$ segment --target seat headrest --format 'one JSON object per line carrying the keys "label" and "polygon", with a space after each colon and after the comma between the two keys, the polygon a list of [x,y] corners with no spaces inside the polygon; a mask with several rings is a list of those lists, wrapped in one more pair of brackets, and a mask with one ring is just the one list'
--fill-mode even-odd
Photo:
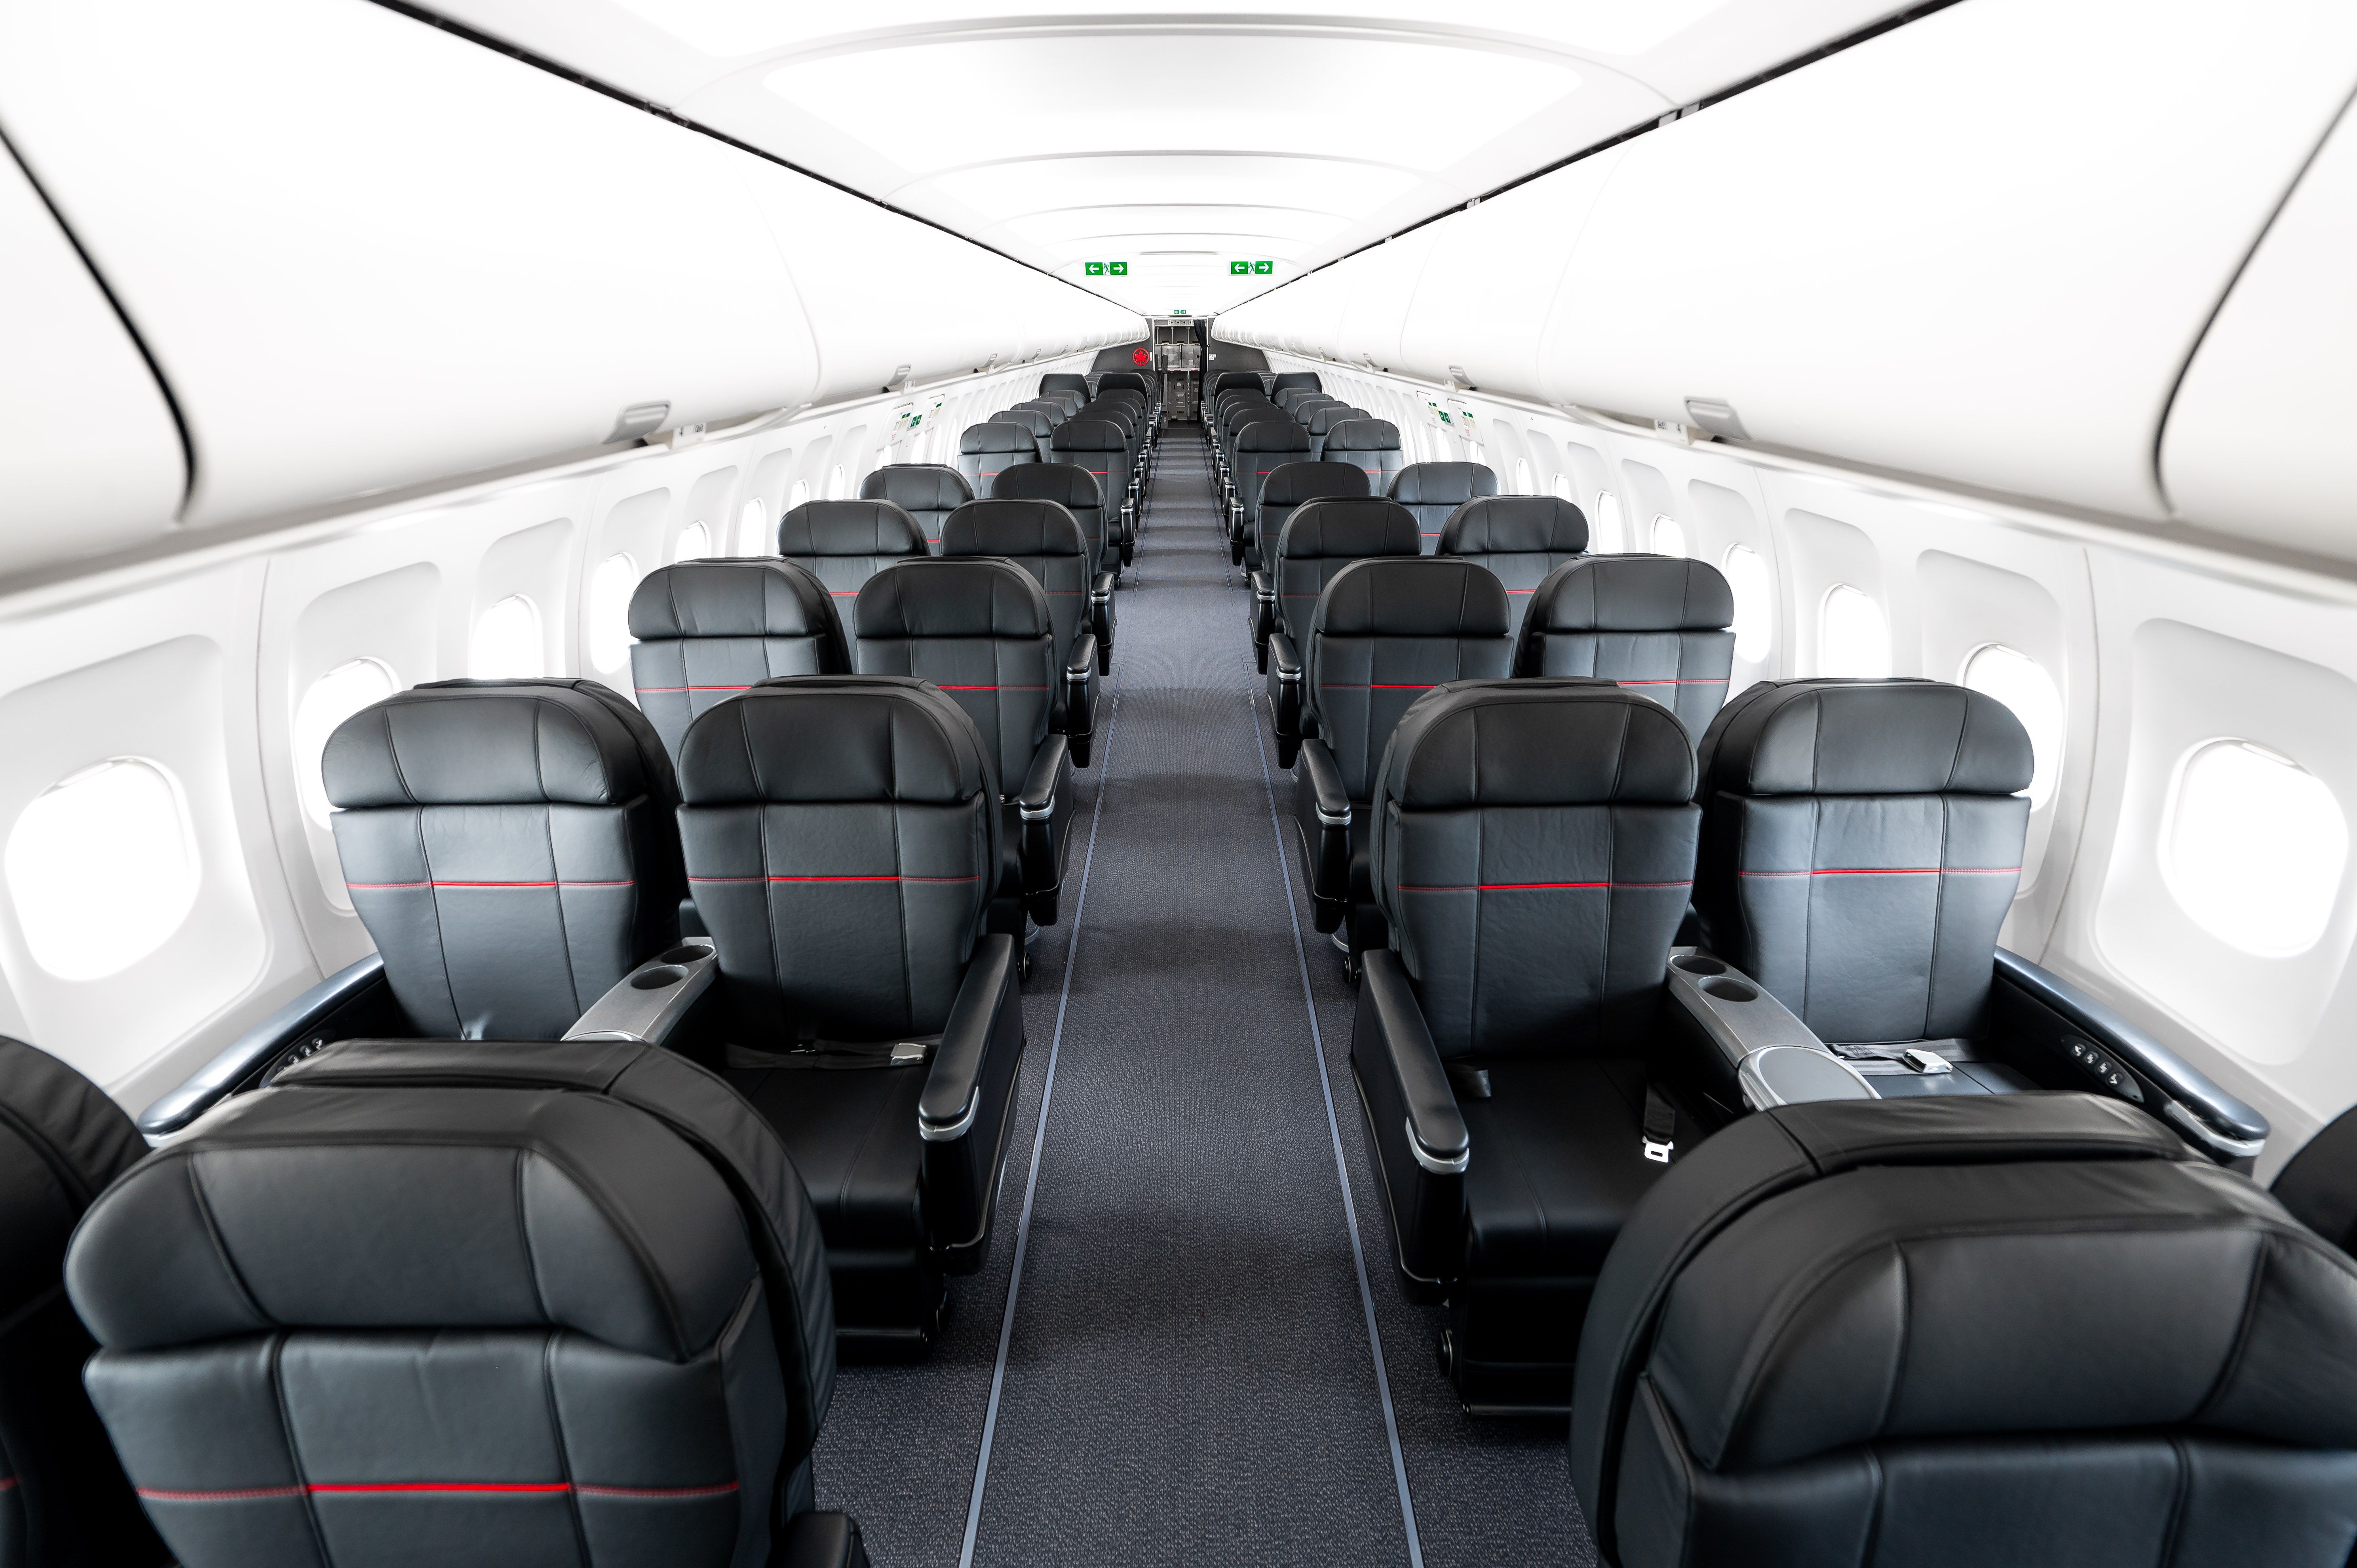
{"label": "seat headrest", "polygon": [[890,502],[907,510],[947,510],[974,499],[971,486],[955,468],[945,465],[888,465],[872,471],[862,483],[860,499]]}
{"label": "seat headrest", "polygon": [[640,581],[630,603],[628,623],[630,635],[637,639],[814,637],[840,641],[843,631],[827,588],[809,569],[778,557],[682,562],[652,571]]}
{"label": "seat headrest", "polygon": [[1693,796],[1695,756],[1684,728],[1668,708],[1605,680],[1583,678],[1459,681],[1437,686],[1415,701],[1403,714],[1387,753],[1383,793],[1407,810],[1452,810],[1480,806],[1544,806],[1623,803],[1685,804]]}
{"label": "seat headrest", "polygon": [[1354,420],[1362,420],[1371,417],[1365,411],[1352,406],[1337,403],[1319,407],[1310,414],[1308,422],[1308,427],[1315,434],[1329,435],[1336,425]]}
{"label": "seat headrest", "polygon": [[1285,464],[1273,470],[1266,478],[1261,499],[1265,504],[1291,505],[1319,498],[1361,498],[1370,495],[1365,471],[1354,464],[1318,461]]}
{"label": "seat headrest", "polygon": [[[1090,553],[1085,535],[1074,515],[1058,501],[1035,499],[995,499],[966,503],[951,513],[943,523],[943,554],[955,557],[1084,556]],[[1091,483],[1094,481],[1083,471],[1072,470]]]}
{"label": "seat headrest", "polygon": [[995,424],[1015,424],[1031,432],[1035,439],[1040,434],[1051,431],[1055,425],[1043,412],[1026,406],[1014,406],[993,414],[989,422]]}
{"label": "seat headrest", "polygon": [[893,502],[869,499],[811,500],[785,513],[780,527],[780,554],[787,556],[889,556],[924,553],[928,548],[923,532],[912,516]]}
{"label": "seat headrest", "polygon": [[1026,425],[995,420],[969,426],[962,433],[960,452],[966,455],[1037,451],[1036,434]]}
{"label": "seat headrest", "polygon": [[1055,392],[1067,391],[1078,392],[1085,398],[1087,394],[1087,383],[1085,375],[1072,373],[1049,373],[1042,376],[1039,382],[1039,390],[1043,394]]}
{"label": "seat headrest", "polygon": [[1293,388],[1305,388],[1314,391],[1322,388],[1321,380],[1317,372],[1299,371],[1281,373],[1274,378],[1274,391],[1280,392]]}
{"label": "seat headrest", "polygon": [[1402,447],[1396,424],[1388,421],[1368,418],[1342,419],[1329,427],[1326,442],[1326,451],[1363,451],[1394,450]]}
{"label": "seat headrest", "polygon": [[1248,422],[1241,426],[1235,439],[1235,449],[1240,452],[1265,452],[1308,451],[1309,447],[1308,432],[1280,412],[1274,410],[1268,417]]}
{"label": "seat headrest", "polygon": [[[1290,560],[1418,554],[1422,545],[1415,516],[1397,502],[1371,498],[1331,498],[1306,500],[1288,516],[1276,547],[1279,554]],[[1354,465],[1337,465],[1361,473]]]}
{"label": "seat headrest", "polygon": [[[1051,451],[1124,451],[1128,444],[1121,428],[1111,422],[1088,417],[1083,414],[1067,422],[1057,429],[1051,440]],[[1022,466],[1007,470],[1001,475],[1002,481],[1014,476]]]}
{"label": "seat headrest", "polygon": [[1112,371],[1101,376],[1099,383],[1100,391],[1131,390],[1143,394],[1147,392],[1147,383],[1143,376],[1134,371]]}
{"label": "seat headrest", "polygon": [[[146,1155],[148,1149],[131,1120],[100,1087],[57,1058],[14,1038],[0,1036],[0,1103],[10,1114],[0,1122],[0,1137],[31,1144],[33,1157],[57,1185],[64,1206],[57,1211],[53,1250],[44,1249],[50,1262],[62,1256],[66,1237],[76,1216],[116,1177]],[[0,1315],[12,1314],[46,1285],[40,1280],[46,1269],[28,1267],[0,1280]],[[9,1231],[11,1247],[29,1248],[33,1242],[21,1225]]]}
{"label": "seat headrest", "polygon": [[325,792],[337,808],[544,803],[619,806],[664,789],[651,776],[640,745],[610,704],[581,689],[591,682],[520,681],[442,682],[396,693],[361,710],[339,725],[328,740],[320,764]]}
{"label": "seat headrest", "polygon": [[1465,554],[1580,552],[1586,548],[1589,535],[1586,518],[1574,503],[1551,496],[1491,496],[1463,501],[1445,522],[1437,549],[1442,554]]}
{"label": "seat headrest", "polygon": [[153,1349],[285,1329],[567,1328],[638,1354],[680,1361],[705,1349],[727,1326],[759,1273],[735,1197],[711,1164],[651,1114],[599,1096],[530,1090],[274,1089],[232,1100],[185,1140],[134,1166],[87,1215],[67,1260],[67,1289],[94,1336],[113,1350]]}
{"label": "seat headrest", "polygon": [[[1477,564],[1446,557],[1389,556],[1361,560],[1342,568],[1328,585],[1318,607],[1312,634],[1348,636],[1500,637],[1509,634],[1512,627],[1507,594],[1498,577]],[[1302,510],[1336,504],[1315,501]]]}
{"label": "seat headrest", "polygon": [[1034,463],[1015,466],[1002,472],[993,488],[995,499],[1056,502],[1067,508],[1079,507],[1094,508],[1102,505],[1102,496],[1092,473],[1082,466],[1062,463]]}
{"label": "seat headrest", "polygon": [[[899,561],[871,576],[856,596],[854,618],[855,635],[859,638],[1031,638],[1052,635],[1052,623],[1044,592],[1035,578],[1010,561],[989,556],[946,556]],[[1042,503],[1017,502],[1026,508]]]}
{"label": "seat headrest", "polygon": [[682,798],[690,806],[750,803],[884,802],[952,804],[972,800],[990,779],[979,731],[954,699],[920,679],[886,676],[803,676],[768,680],[697,717],[681,744]]}
{"label": "seat headrest", "polygon": [[1469,500],[1499,494],[1496,473],[1485,465],[1469,462],[1430,462],[1412,464],[1399,471],[1393,481],[1391,499],[1407,505],[1439,505],[1458,506]]}
{"label": "seat headrest", "polygon": [[1247,387],[1257,390],[1262,386],[1260,375],[1256,372],[1241,371],[1223,371],[1218,373],[1213,388],[1214,394],[1237,387]]}
{"label": "seat headrest", "polygon": [[1702,762],[1705,788],[1753,795],[2015,794],[2028,788],[2032,773],[2032,746],[2019,720],[1998,700],[1961,686],[1926,680],[1852,680],[1816,678],[1760,683],[1721,712],[1704,739]]}
{"label": "seat headrest", "polygon": [[1529,628],[1548,632],[1709,630],[1725,629],[1733,619],[1732,591],[1718,570],[1706,563],[1670,555],[1597,555],[1558,566],[1534,590]]}

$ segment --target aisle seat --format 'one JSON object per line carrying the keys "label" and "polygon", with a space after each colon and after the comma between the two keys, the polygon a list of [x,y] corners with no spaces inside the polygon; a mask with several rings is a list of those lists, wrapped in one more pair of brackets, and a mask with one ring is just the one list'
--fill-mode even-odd
{"label": "aisle seat", "polygon": [[1307,431],[1272,409],[1267,417],[1243,424],[1235,432],[1236,499],[1228,520],[1232,563],[1242,562],[1254,544],[1249,528],[1256,516],[1270,476],[1286,466],[1308,463]]}
{"label": "aisle seat", "polygon": [[[1417,519],[1426,553],[1435,553],[1439,536],[1450,515],[1466,502],[1500,494],[1496,473],[1484,464],[1467,462],[1423,462],[1405,465],[1394,478],[1389,498],[1407,507]],[[1323,437],[1313,421],[1313,441]]]}
{"label": "aisle seat", "polygon": [[932,464],[898,464],[884,466],[871,472],[862,482],[859,499],[888,501],[899,507],[916,520],[930,545],[937,548],[942,523],[954,508],[974,499],[972,486],[953,466]]}
{"label": "aisle seat", "polygon": [[1040,460],[1038,438],[1029,426],[993,421],[969,426],[961,434],[957,467],[977,499],[990,499],[996,478],[1003,469],[1015,464]]}
{"label": "aisle seat", "polygon": [[1059,461],[1017,467],[1001,474],[996,499],[1048,501],[1060,505],[1074,517],[1088,542],[1091,577],[1099,572],[1111,573],[1117,585],[1122,564],[1118,536],[1107,540],[1105,510],[1097,477],[1088,467],[1062,460],[1066,454],[1058,453]]}
{"label": "aisle seat", "polygon": [[1324,448],[1334,426],[1348,420],[1372,418],[1367,411],[1344,403],[1336,403],[1320,406],[1310,413],[1305,424],[1311,435],[1311,454],[1314,460],[1325,460]]}
{"label": "aisle seat", "polygon": [[993,413],[987,422],[1017,424],[1029,431],[1034,440],[1038,461],[1049,462],[1049,441],[1059,421],[1053,420],[1042,410],[1023,405],[1017,405]]}
{"label": "aisle seat", "polygon": [[1321,460],[1356,462],[1367,472],[1372,494],[1388,495],[1396,476],[1405,466],[1405,456],[1396,424],[1381,419],[1354,419],[1331,424],[1320,450]]}
{"label": "aisle seat", "polygon": [[[1319,596],[1331,578],[1351,562],[1371,557],[1415,554],[1413,520],[1394,503],[1374,499],[1310,499],[1295,508],[1275,537],[1271,564],[1252,575],[1255,603],[1254,641],[1257,670],[1267,672],[1269,638],[1280,633],[1301,644]],[[1340,465],[1356,476],[1356,466]]]}

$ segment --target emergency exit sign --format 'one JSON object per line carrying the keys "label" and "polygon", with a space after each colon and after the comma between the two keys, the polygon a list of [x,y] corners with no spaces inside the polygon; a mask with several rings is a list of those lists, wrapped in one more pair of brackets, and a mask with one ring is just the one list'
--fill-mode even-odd
{"label": "emergency exit sign", "polygon": [[1231,262],[1230,268],[1232,275],[1273,274],[1273,262],[1266,260],[1249,261],[1245,260],[1235,260]]}
{"label": "emergency exit sign", "polygon": [[1126,262],[1084,262],[1084,276],[1126,276],[1129,270]]}

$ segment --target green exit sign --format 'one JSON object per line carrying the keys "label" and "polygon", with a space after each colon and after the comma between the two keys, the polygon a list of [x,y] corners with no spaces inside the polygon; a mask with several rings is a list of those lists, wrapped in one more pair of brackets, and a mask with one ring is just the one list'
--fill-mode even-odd
{"label": "green exit sign", "polygon": [[1253,262],[1252,267],[1253,273],[1256,274],[1273,274],[1273,262],[1265,260]]}
{"label": "green exit sign", "polygon": [[1243,260],[1232,260],[1230,264],[1231,275],[1273,274],[1273,262],[1266,260],[1251,261]]}
{"label": "green exit sign", "polygon": [[1127,276],[1129,267],[1125,262],[1084,262],[1084,275],[1091,276],[1111,275],[1115,276]]}

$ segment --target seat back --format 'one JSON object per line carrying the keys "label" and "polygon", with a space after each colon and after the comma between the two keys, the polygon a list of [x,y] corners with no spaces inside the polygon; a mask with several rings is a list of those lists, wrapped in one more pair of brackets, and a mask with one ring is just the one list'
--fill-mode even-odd
{"label": "seat back", "polygon": [[891,502],[872,500],[819,500],[806,502],[786,513],[780,526],[779,554],[817,575],[839,607],[855,596],[877,570],[895,561],[929,554],[931,547],[913,517]]}
{"label": "seat back", "polygon": [[1314,715],[1318,735],[1335,758],[1345,790],[1353,802],[1370,801],[1385,746],[1402,714],[1416,697],[1440,684],[1459,680],[1503,678],[1510,672],[1512,647],[1507,601],[1494,576],[1467,562],[1403,555],[1355,560],[1331,577],[1311,614],[1305,650],[1305,712]]}
{"label": "seat back", "polygon": [[1699,746],[1705,831],[1695,900],[1713,950],[1765,986],[1826,1042],[1846,1043],[1976,1038],[1985,1031],[1998,930],[2011,906],[2022,864],[2033,753],[2023,725],[2001,702],[1962,687],[1931,681],[1816,679],[1759,682],[1719,712]]}
{"label": "seat back", "polygon": [[1219,432],[1222,442],[1232,458],[1234,437],[1242,426],[1255,420],[1284,418],[1283,412],[1265,398],[1255,394],[1240,394],[1224,403],[1219,413]]}
{"label": "seat back", "polygon": [[[1109,512],[1118,509],[1128,484],[1128,444],[1122,429],[1110,422],[1080,417],[1059,428],[1051,440],[1051,455],[1056,464],[1079,468],[1092,478],[1096,488],[1099,507]],[[1019,492],[1008,492],[1023,499],[1051,499]],[[1026,482],[1041,483],[1039,476],[1026,475]],[[1043,481],[1052,489],[1055,480]]]}
{"label": "seat back", "polygon": [[1275,402],[1290,414],[1297,413],[1302,403],[1323,395],[1316,387],[1294,385],[1280,388],[1274,395]]}
{"label": "seat back", "polygon": [[85,1373],[91,1395],[152,1517],[185,1568],[409,1563],[749,1567],[771,1562],[772,1529],[812,1506],[807,1456],[832,1395],[834,1318],[815,1213],[777,1136],[718,1079],[673,1054],[630,1041],[455,1050],[436,1041],[342,1043],[282,1073],[273,1087],[231,1101],[111,1187],[76,1233],[65,1272],[73,1304],[102,1346]]}
{"label": "seat back", "polygon": [[1016,403],[1015,408],[1036,410],[1048,417],[1051,425],[1059,425],[1077,411],[1061,397],[1042,397]]}
{"label": "seat back", "polygon": [[[859,677],[799,679],[759,686],[692,725],[683,749],[680,829],[699,908],[716,941],[723,991],[742,1040],[759,1045],[812,1041],[867,1042],[938,1034],[946,1020],[999,876],[1001,821],[994,761],[963,703],[920,679]],[[994,564],[944,559],[899,564],[877,578],[877,606],[898,604],[895,579],[921,571],[967,575]],[[1000,563],[997,569],[1039,593],[1019,569]]]}
{"label": "seat back", "polygon": [[1235,433],[1233,448],[1237,484],[1246,521],[1255,520],[1269,477],[1284,466],[1309,462],[1308,432],[1273,409],[1268,417],[1243,424]]}
{"label": "seat back", "polygon": [[1087,572],[1092,580],[1097,571],[1111,569],[1105,552],[1105,523],[1098,481],[1092,470],[1077,464],[1060,461],[1020,467],[1002,475],[996,501],[1051,502],[1070,513],[1079,525],[1086,543]]}
{"label": "seat back", "polygon": [[672,765],[654,726],[619,694],[587,680],[442,682],[397,693],[360,711],[330,734],[320,768],[351,903],[382,958],[389,987],[415,1032],[430,1037],[555,1040],[634,966],[675,942],[683,886],[673,813],[678,799]]}
{"label": "seat back", "polygon": [[1732,596],[1722,574],[1707,564],[1674,556],[1602,555],[1578,558],[1555,568],[1532,591],[1522,618],[1516,665],[1517,675],[1580,675],[1608,678],[1673,707],[1693,736],[1700,736],[1725,702],[1733,660]]}
{"label": "seat back", "polygon": [[1320,451],[1321,459],[1356,462],[1367,472],[1372,494],[1387,495],[1405,459],[1397,427],[1390,422],[1377,419],[1343,420],[1330,425]]}
{"label": "seat back", "polygon": [[[1010,561],[1031,575],[1045,595],[1054,634],[1054,656],[1058,671],[1065,666],[1079,633],[1090,624],[1090,591],[1095,573],[1093,548],[1075,517],[1060,503],[1044,499],[1000,499],[969,503],[953,514],[944,533],[944,557],[990,557]],[[1064,466],[1038,465],[1042,469]]]}
{"label": "seat back", "polygon": [[1368,492],[1363,472],[1352,464],[1326,464],[1303,461],[1285,464],[1272,470],[1264,485],[1254,527],[1251,564],[1256,566],[1274,558],[1275,547],[1287,520],[1297,507],[1312,499],[1367,498]]}
{"label": "seat back", "polygon": [[1695,761],[1689,737],[1663,709],[1604,682],[1577,680],[1462,681],[1423,694],[1406,709],[1392,736],[1372,801],[1372,884],[1440,1054],[1636,1057],[1643,1053],[1664,993],[1670,949],[1687,907],[1702,811],[1692,803]]}
{"label": "seat back", "polygon": [[1348,420],[1372,417],[1365,411],[1345,403],[1334,403],[1321,405],[1308,415],[1307,425],[1311,436],[1311,450],[1314,460],[1324,460],[1325,444],[1334,425]]}
{"label": "seat back", "polygon": [[797,674],[850,674],[849,650],[831,594],[813,573],[780,557],[686,562],[661,568],[642,578],[630,604],[630,660],[639,705],[674,759],[689,722],[709,708],[765,679]]}
{"label": "seat back", "polygon": [[1413,519],[1392,502],[1369,498],[1312,499],[1296,508],[1274,540],[1271,569],[1277,594],[1275,628],[1298,641],[1307,637],[1319,596],[1334,576],[1354,561],[1383,556],[1403,556],[1417,554]]}
{"label": "seat back", "polygon": [[1222,393],[1232,389],[1262,390],[1264,383],[1259,372],[1242,371],[1223,371],[1216,373],[1211,388],[1211,395],[1215,399]]}
{"label": "seat back", "polygon": [[955,467],[933,464],[887,465],[873,471],[862,481],[860,499],[891,502],[913,517],[930,545],[937,546],[942,524],[950,511],[974,498],[972,488]]}
{"label": "seat back", "polygon": [[1270,393],[1276,396],[1289,390],[1299,389],[1313,392],[1320,391],[1323,384],[1316,372],[1297,371],[1282,373],[1275,376]]}
{"label": "seat back", "polygon": [[862,675],[910,677],[933,682],[965,713],[978,732],[993,770],[993,791],[1002,795],[1019,787],[1049,728],[1059,673],[1054,620],[1039,582],[1012,560],[945,555],[937,559],[902,562],[872,578],[854,614],[855,660]]}
{"label": "seat back", "polygon": [[1518,615],[1541,582],[1556,568],[1581,557],[1588,540],[1587,523],[1578,507],[1555,497],[1517,495],[1478,499],[1461,505],[1446,521],[1436,553],[1477,561],[1500,577]]}
{"label": "seat back", "polygon": [[1029,425],[994,421],[969,426],[961,435],[957,467],[977,499],[989,499],[997,475],[1005,468],[1017,464],[1040,460],[1038,438]]}
{"label": "seat back", "polygon": [[2075,1093],[1802,1103],[1745,1118],[1679,1157],[1628,1221],[1600,1273],[1581,1339],[1570,1435],[1571,1477],[1605,1561],[1726,1568],[1759,1563],[1965,1564],[2339,1567],[2357,1526],[2357,1264],[2302,1229],[2255,1184],[2206,1165],[2158,1122],[2117,1101]]}
{"label": "seat back", "polygon": [[102,1090],[62,1061],[20,1041],[0,1036],[0,1254],[7,1262],[0,1272],[0,1561],[16,1568],[160,1564],[167,1555],[145,1517],[81,1381],[81,1369],[95,1346],[61,1291],[69,1240],[94,1198],[149,1153],[131,1120]]}
{"label": "seat back", "polygon": [[1151,388],[1145,375],[1135,371],[1118,371],[1103,373],[1099,380],[1098,388],[1100,394],[1118,391],[1127,391],[1136,393],[1142,402],[1150,400]]}
{"label": "seat back", "polygon": [[1043,374],[1039,384],[1040,396],[1068,396],[1079,400],[1071,405],[1075,410],[1085,403],[1090,395],[1087,377],[1082,374],[1066,372]]}
{"label": "seat back", "polygon": [[1049,461],[1048,443],[1058,422],[1050,420],[1043,411],[1021,404],[997,412],[990,416],[990,423],[1015,424],[1029,431],[1033,436],[1038,462]]}
{"label": "seat back", "polygon": [[1486,465],[1468,462],[1409,463],[1394,477],[1390,492],[1391,499],[1408,508],[1417,520],[1426,553],[1433,553],[1449,516],[1466,502],[1500,494],[1497,474]]}

